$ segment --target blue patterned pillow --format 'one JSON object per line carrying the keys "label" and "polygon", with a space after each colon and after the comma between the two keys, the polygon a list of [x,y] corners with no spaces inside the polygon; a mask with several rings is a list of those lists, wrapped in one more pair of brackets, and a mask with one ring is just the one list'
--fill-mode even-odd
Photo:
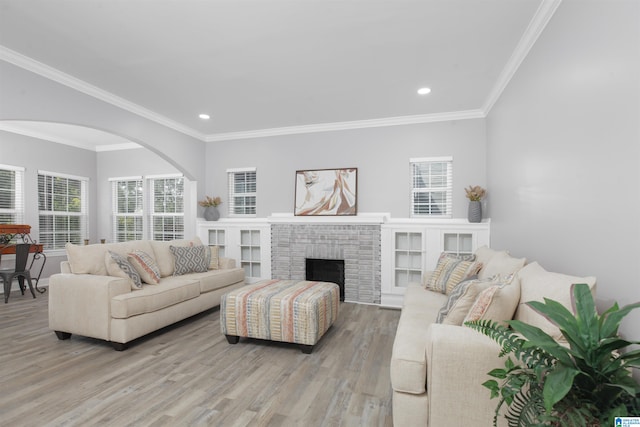
{"label": "blue patterned pillow", "polygon": [[174,256],[175,262],[175,267],[174,276],[197,272],[204,272],[208,271],[210,259],[207,249],[203,244],[198,246],[185,246],[187,247],[170,246],[170,250]]}
{"label": "blue patterned pillow", "polygon": [[127,259],[127,258],[116,253],[111,251],[108,251],[110,255],[113,260],[124,273],[132,280],[133,284],[132,289],[142,289],[142,283],[140,275]]}

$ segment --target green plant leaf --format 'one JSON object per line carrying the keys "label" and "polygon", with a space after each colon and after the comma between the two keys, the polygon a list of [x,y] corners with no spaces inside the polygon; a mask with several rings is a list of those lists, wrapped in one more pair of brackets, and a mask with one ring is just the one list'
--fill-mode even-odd
{"label": "green plant leaf", "polygon": [[559,328],[563,333],[568,341],[578,341],[579,331],[576,319],[572,313],[563,305],[553,300],[544,298],[544,303],[536,301],[532,301],[525,303],[529,306]]}
{"label": "green plant leaf", "polygon": [[550,372],[545,379],[543,391],[544,405],[547,413],[550,413],[554,405],[567,395],[567,394],[573,385],[574,378],[580,373],[579,371],[559,364],[555,369]]}
{"label": "green plant leaf", "polygon": [[494,369],[488,373],[488,375],[495,378],[502,379],[506,378],[507,374],[507,371],[504,369],[496,368],[498,369]]}
{"label": "green plant leaf", "polygon": [[602,323],[601,331],[600,333],[602,338],[612,337],[617,335],[619,326],[623,318],[631,311],[635,309],[640,307],[640,301],[632,304],[627,305],[621,308],[617,311],[613,311],[609,312],[605,315],[603,314],[604,319]]}
{"label": "green plant leaf", "polygon": [[593,297],[587,284],[572,284],[571,288],[572,304],[574,310],[576,314],[575,318],[577,323],[578,329],[582,338],[588,349],[595,348],[600,339],[599,332],[599,327],[598,316]]}
{"label": "green plant leaf", "polygon": [[520,333],[529,340],[529,345],[531,345],[542,349],[566,365],[573,365],[572,360],[568,353],[568,350],[560,345],[551,337],[539,328],[536,327],[517,320],[513,320],[509,322],[513,329]]}

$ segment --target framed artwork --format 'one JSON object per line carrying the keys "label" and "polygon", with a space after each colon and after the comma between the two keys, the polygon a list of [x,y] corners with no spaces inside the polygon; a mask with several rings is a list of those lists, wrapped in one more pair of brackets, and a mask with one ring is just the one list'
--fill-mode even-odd
{"label": "framed artwork", "polygon": [[296,171],[295,203],[294,214],[298,216],[341,216],[357,214],[357,168],[343,168],[341,169],[302,170]]}

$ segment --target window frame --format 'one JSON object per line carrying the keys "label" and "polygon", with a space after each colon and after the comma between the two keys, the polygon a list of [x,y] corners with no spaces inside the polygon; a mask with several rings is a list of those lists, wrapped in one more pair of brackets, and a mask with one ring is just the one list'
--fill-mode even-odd
{"label": "window frame", "polygon": [[[146,194],[143,176],[135,176],[133,177],[125,177],[109,178],[111,185],[112,217],[112,228],[111,233],[113,242],[121,242],[135,240],[141,240],[145,238],[145,228],[146,230],[144,199]],[[128,211],[129,203],[130,198],[126,194],[124,200],[118,196],[118,187],[123,184],[128,185],[132,183],[139,189],[139,194],[136,195],[135,207],[134,211]],[[125,222],[129,219],[133,220],[133,231],[126,228],[126,224],[123,230],[118,225],[123,219]],[[137,238],[131,239],[121,239],[127,236],[132,235]],[[123,210],[121,204],[121,202],[127,203]]]}
{"label": "window frame", "polygon": [[[4,164],[0,164],[0,170],[14,173],[13,174],[13,190],[8,190],[0,187],[0,191],[3,192],[12,193],[12,197],[7,197],[7,200],[12,199],[13,208],[4,208],[0,206],[0,223],[15,224],[23,224],[25,219],[25,168],[21,167]],[[8,222],[4,222],[1,217],[5,215],[10,215],[12,219]]]}
{"label": "window frame", "polygon": [[[246,168],[239,168],[227,169],[228,183],[228,213],[230,217],[257,217],[257,195],[258,191],[257,186],[257,167],[248,167]],[[236,192],[236,186],[237,177],[244,174],[245,178],[245,191],[252,184],[255,190],[253,191]],[[246,203],[240,204],[236,203],[238,198],[242,198]],[[248,174],[253,174],[253,180],[251,181],[246,179]],[[253,198],[253,205],[247,204],[246,201],[251,198]],[[250,209],[250,213],[246,211]]]}
{"label": "window frame", "polygon": [[[410,168],[411,192],[410,197],[410,216],[414,218],[453,218],[453,156],[443,156],[440,157],[410,158]],[[417,180],[419,177],[416,173],[416,166],[428,166],[430,170],[426,176],[429,182],[420,187],[416,185]],[[431,174],[431,168],[439,163],[446,165],[446,171],[442,174]],[[421,206],[432,212],[434,207],[444,208],[444,212],[437,213],[429,212],[419,212]],[[429,200],[425,203],[418,203],[416,197],[421,194],[428,194]],[[434,201],[433,197],[434,193],[444,194],[443,201]],[[444,185],[433,184],[433,182],[444,178]]]}
{"label": "window frame", "polygon": [[[89,222],[89,178],[61,173],[38,170],[37,180],[38,196],[38,213],[39,235],[39,243],[43,244],[45,252],[49,252],[64,251],[64,245],[68,242],[81,245],[83,241],[88,238]],[[80,202],[79,211],[69,211],[69,201],[67,200],[67,210],[55,210],[55,200],[56,196],[61,197],[61,192],[56,195],[53,181],[50,189],[41,187],[41,177],[46,180],[48,178],[66,180],[66,191],[64,195],[67,198],[75,196],[69,193],[69,185],[70,181],[78,181],[80,188]],[[79,218],[79,235],[76,240],[71,237],[72,233],[71,227],[67,227],[65,231],[67,235],[66,241],[60,246],[63,241],[58,242],[56,235],[61,234],[56,227],[59,222],[56,220],[66,217],[69,224],[74,216]],[[47,231],[43,220],[48,217],[51,217],[52,229]],[[43,209],[43,200],[46,204],[51,203],[51,209]]]}
{"label": "window frame", "polygon": [[[185,238],[184,222],[185,180],[183,174],[168,174],[164,175],[158,175],[146,176],[145,180],[147,184],[148,194],[147,216],[148,220],[147,235],[150,240],[155,240],[164,241]],[[156,202],[155,182],[159,180],[181,180],[182,191],[181,200],[181,204],[182,210],[173,212],[160,212],[156,211]],[[162,229],[166,227],[165,221],[168,219],[173,219],[173,230],[167,231],[156,231],[156,220],[162,219],[163,225]],[[159,235],[163,238],[156,239]]]}

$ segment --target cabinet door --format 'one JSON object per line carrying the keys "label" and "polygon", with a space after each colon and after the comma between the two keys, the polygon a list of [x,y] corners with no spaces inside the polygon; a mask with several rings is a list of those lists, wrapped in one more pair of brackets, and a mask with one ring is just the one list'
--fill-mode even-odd
{"label": "cabinet door", "polygon": [[442,251],[458,255],[469,255],[473,253],[476,246],[474,242],[475,237],[473,232],[453,232],[443,231],[443,244]]}
{"label": "cabinet door", "polygon": [[423,264],[423,233],[419,231],[396,231],[394,234],[393,244],[394,244],[392,263],[393,263],[392,272],[393,287],[398,288],[406,288],[409,283],[416,282],[421,283]]}
{"label": "cabinet door", "polygon": [[208,232],[208,244],[214,247],[214,245],[219,247],[219,257],[225,257],[226,250],[226,230],[222,229],[209,229]]}
{"label": "cabinet door", "polygon": [[262,276],[261,267],[261,231],[253,229],[242,229],[240,232],[240,262],[241,266],[245,271],[245,276],[251,278],[259,278]]}

